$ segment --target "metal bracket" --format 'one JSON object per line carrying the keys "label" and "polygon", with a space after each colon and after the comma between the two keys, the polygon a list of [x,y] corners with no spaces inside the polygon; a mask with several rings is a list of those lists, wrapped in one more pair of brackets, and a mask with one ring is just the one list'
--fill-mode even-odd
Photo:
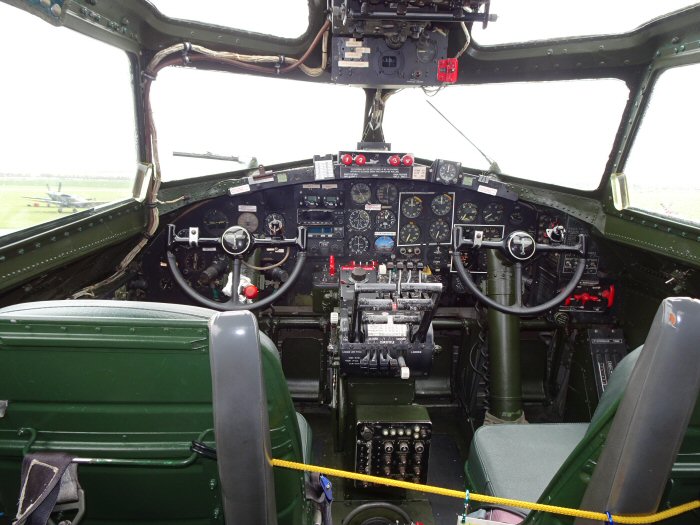
{"label": "metal bracket", "polygon": [[199,240],[199,228],[197,227],[190,227],[188,231],[188,235],[189,245],[190,247],[194,247],[198,246]]}
{"label": "metal bracket", "polygon": [[481,246],[484,239],[484,231],[479,230],[475,230],[474,233],[473,246],[477,248]]}

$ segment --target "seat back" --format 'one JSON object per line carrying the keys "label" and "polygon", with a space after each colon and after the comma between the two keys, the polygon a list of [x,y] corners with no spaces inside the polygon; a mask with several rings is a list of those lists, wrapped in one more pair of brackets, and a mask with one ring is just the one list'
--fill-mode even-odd
{"label": "seat back", "polygon": [[[539,502],[621,514],[651,514],[661,507],[696,499],[700,486],[700,471],[696,459],[700,452],[700,414],[697,404],[700,384],[700,301],[686,298],[665,299],[660,306],[643,349],[638,349],[623,360],[613,374],[611,381],[584,437],[557,473],[541,497]],[[531,513],[526,522],[542,524],[570,523],[569,519],[541,513]],[[576,525],[594,523],[589,520],[577,519]],[[688,516],[679,516],[677,523],[684,523]]]}
{"label": "seat back", "polygon": [[[96,463],[79,466],[79,477],[88,501],[84,522],[111,521],[136,523],[167,522],[206,523],[223,520],[222,492],[216,462],[189,452],[192,439],[246,454],[251,443],[215,443],[210,360],[210,319],[215,312],[206,309],[165,304],[106,301],[54,301],[14,306],[0,310],[0,401],[8,400],[7,410],[0,418],[0,512],[13,516],[18,498],[20,464],[25,451],[64,451],[78,457],[116,460],[112,464]],[[258,335],[270,432],[271,456],[302,462],[301,440],[296,416],[274,344],[263,334]],[[302,523],[306,514],[302,474],[278,469],[273,473],[278,522],[286,524]],[[237,472],[239,477],[256,476],[256,472]],[[231,381],[248,379],[232,372]]]}

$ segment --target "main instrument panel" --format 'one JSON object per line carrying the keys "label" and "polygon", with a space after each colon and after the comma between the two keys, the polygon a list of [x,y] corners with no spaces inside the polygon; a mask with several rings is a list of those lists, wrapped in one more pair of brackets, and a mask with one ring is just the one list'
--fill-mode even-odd
{"label": "main instrument panel", "polygon": [[[462,226],[466,236],[475,231],[481,231],[485,240],[501,239],[516,230],[527,232],[540,242],[551,242],[550,234],[559,226],[564,227],[567,242],[575,242],[579,233],[589,232],[587,225],[559,211],[522,202],[507,186],[490,178],[466,173],[458,164],[438,160],[432,167],[408,165],[405,156],[385,154],[387,166],[381,171],[370,167],[371,157],[363,165],[335,162],[324,177],[318,177],[318,168],[299,168],[281,173],[267,173],[261,183],[250,178],[247,184],[230,188],[227,194],[176,212],[170,220],[181,232],[196,226],[201,237],[218,237],[231,226],[239,225],[253,236],[276,237],[294,236],[300,225],[308,231],[307,251],[310,268],[295,286],[297,293],[310,293],[321,275],[321,284],[331,285],[335,267],[384,265],[389,269],[406,269],[407,278],[427,275],[443,283],[446,293],[441,304],[451,303],[455,295],[464,295],[466,290],[452,267],[452,243],[455,224]],[[216,301],[221,292],[211,283],[226,272],[227,257],[217,246],[196,250],[176,249],[178,266],[190,285]],[[177,301],[178,291],[164,262],[164,238],[158,238],[143,257],[143,268],[159,268],[157,276],[149,276],[148,299]],[[260,249],[250,267],[274,268],[264,274],[270,280],[283,281],[294,260],[284,249]],[[554,256],[552,261],[538,266],[545,269],[547,286],[554,288],[573,271],[574,258]],[[465,250],[461,254],[464,264],[477,279],[487,271],[485,250]],[[589,257],[586,278],[597,282],[598,258],[595,247]]]}

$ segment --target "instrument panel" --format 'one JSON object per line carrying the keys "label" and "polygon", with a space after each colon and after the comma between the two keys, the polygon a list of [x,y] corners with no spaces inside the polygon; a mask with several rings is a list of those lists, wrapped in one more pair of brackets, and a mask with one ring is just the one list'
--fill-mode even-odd
{"label": "instrument panel", "polygon": [[[535,206],[521,201],[502,184],[485,182],[476,177],[462,175],[456,180],[419,180],[407,178],[357,176],[316,180],[305,171],[303,177],[286,179],[283,184],[273,183],[248,186],[245,192],[234,192],[176,211],[170,219],[184,236],[187,228],[198,227],[200,237],[220,237],[227,228],[238,224],[255,237],[295,237],[298,225],[306,227],[309,270],[295,285],[296,293],[308,293],[319,284],[331,286],[336,278],[328,274],[332,255],[337,268],[356,265],[375,266],[379,264],[406,270],[404,278],[411,279],[410,270],[419,270],[444,284],[448,293],[443,298],[443,304],[451,304],[458,297],[467,297],[465,288],[452,267],[453,226],[461,224],[467,237],[473,231],[482,231],[486,240],[501,239],[516,230],[526,231],[540,242],[550,242],[549,235],[559,224],[566,229],[567,242],[575,243],[579,232],[588,232],[588,226],[557,210]],[[220,293],[230,261],[219,247],[212,246],[194,251],[178,247],[175,251],[178,266],[189,285],[202,294],[215,300],[226,300]],[[154,300],[177,301],[180,294],[164,261],[165,241],[163,236],[148,248],[142,263],[143,268],[158,268],[157,275],[146,276],[149,286],[147,297]],[[251,265],[271,269],[251,278],[265,286],[274,288],[292,267],[295,258],[282,249],[264,248],[256,251]],[[552,276],[545,288],[556,287],[557,281],[573,271],[574,258],[553,256],[545,269]],[[486,272],[486,250],[465,249],[461,254],[462,261],[477,279]],[[586,275],[594,279],[597,269],[597,256],[591,259]]]}

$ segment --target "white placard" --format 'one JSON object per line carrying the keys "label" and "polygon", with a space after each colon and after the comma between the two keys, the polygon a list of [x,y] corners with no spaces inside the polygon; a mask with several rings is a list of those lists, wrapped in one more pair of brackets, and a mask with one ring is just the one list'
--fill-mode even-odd
{"label": "white placard", "polygon": [[234,195],[250,192],[250,185],[248,184],[244,184],[242,185],[236,186],[229,189],[229,194],[233,196]]}
{"label": "white placard", "polygon": [[493,196],[497,195],[497,189],[482,185],[479,185],[477,189],[478,192],[484,193]]}

